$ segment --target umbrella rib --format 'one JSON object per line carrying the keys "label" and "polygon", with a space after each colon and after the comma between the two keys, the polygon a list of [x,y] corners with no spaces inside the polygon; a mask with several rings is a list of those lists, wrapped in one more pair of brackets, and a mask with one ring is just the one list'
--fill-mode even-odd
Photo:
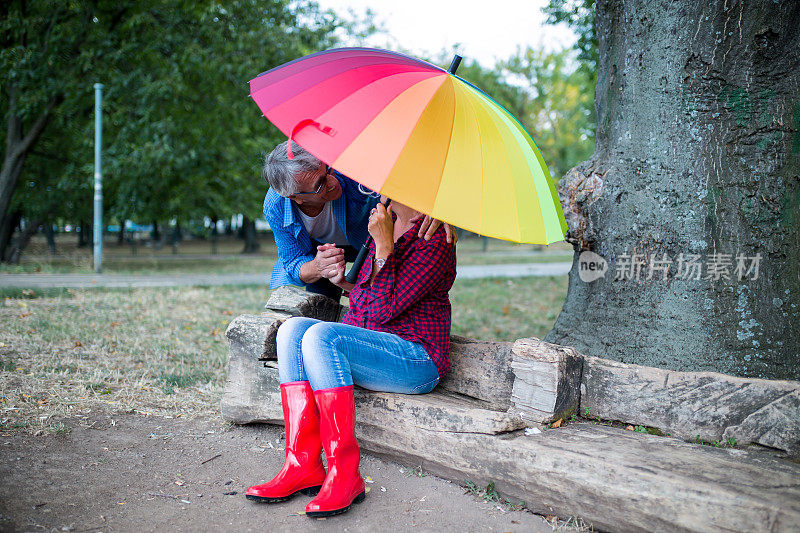
{"label": "umbrella rib", "polygon": [[[449,120],[449,132],[447,136],[448,141],[446,150],[444,155],[442,168],[444,172],[452,145],[452,137],[455,120]],[[446,83],[450,83],[453,90],[453,113],[455,114],[456,103],[455,92],[455,84],[449,76],[444,84],[438,89],[442,90]],[[437,197],[442,186],[443,176],[443,171],[439,176],[439,183],[436,189],[436,195]]]}
{"label": "umbrella rib", "polygon": [[[470,98],[465,99],[467,105],[469,105],[472,111],[472,117],[475,125],[475,129],[477,132],[478,143],[480,148],[479,153],[481,158],[480,173],[480,179],[481,185],[480,190],[483,191],[484,187],[484,181],[483,148],[483,141],[475,107]],[[479,208],[479,217],[481,221],[481,229],[483,232],[483,202],[481,202]],[[480,197],[484,197],[482,193]]]}

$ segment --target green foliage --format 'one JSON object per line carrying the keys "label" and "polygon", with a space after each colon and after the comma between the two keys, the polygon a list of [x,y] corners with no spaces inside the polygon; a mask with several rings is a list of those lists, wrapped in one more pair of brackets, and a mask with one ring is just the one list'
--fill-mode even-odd
{"label": "green foliage", "polygon": [[426,475],[422,469],[421,465],[416,467],[408,469],[405,474],[405,477],[410,477],[412,476],[422,478],[420,477],[425,477]]}
{"label": "green foliage", "polygon": [[584,70],[577,68],[573,52],[568,50],[549,52],[528,48],[500,65],[507,77],[525,88],[525,99],[521,107],[523,111],[518,116],[531,134],[549,167],[552,175],[556,181],[571,168],[591,156],[594,148],[594,135],[595,123],[593,97],[595,78]]}
{"label": "green foliage", "polygon": [[260,154],[276,145],[284,136],[266,121],[248,95],[248,81],[261,72],[295,58],[333,45],[336,21],[332,12],[322,11],[314,2],[279,0],[236,0],[229,2],[159,2],[154,0],[76,1],[22,0],[3,5],[0,29],[6,46],[0,51],[1,86],[17,88],[17,109],[10,110],[7,89],[0,98],[0,109],[6,117],[11,111],[21,118],[24,130],[41,114],[49,100],[59,99],[45,133],[29,154],[13,202],[29,216],[62,217],[70,221],[91,220],[91,185],[93,172],[94,82],[104,83],[104,199],[107,218],[161,221],[243,213],[252,218],[259,216],[266,184],[261,182],[258,171]]}
{"label": "green foliage", "polygon": [[522,510],[526,504],[524,501],[514,502],[506,498],[504,498],[496,491],[495,484],[492,480],[485,488],[481,489],[474,483],[469,480],[465,480],[465,494],[470,494],[476,497],[482,498],[486,503],[497,503],[503,505],[508,511],[515,511]]}
{"label": "green foliage", "polygon": [[700,444],[720,448],[736,447],[737,443],[734,437],[730,437],[724,440],[715,440],[709,441],[702,439],[699,434],[698,434],[693,442],[696,444]]}
{"label": "green foliage", "polygon": [[598,43],[594,0],[550,0],[549,4],[542,9],[548,16],[547,22],[551,24],[565,23],[577,34],[578,38],[576,45],[578,52],[578,58],[581,62],[582,68],[596,77],[596,73],[598,62]]}

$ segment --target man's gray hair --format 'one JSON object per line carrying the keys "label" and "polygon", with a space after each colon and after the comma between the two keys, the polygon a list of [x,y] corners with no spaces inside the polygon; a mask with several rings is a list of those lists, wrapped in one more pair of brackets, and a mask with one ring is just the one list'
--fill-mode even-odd
{"label": "man's gray hair", "polygon": [[276,146],[274,150],[265,157],[262,175],[272,189],[280,195],[286,197],[298,192],[295,176],[305,172],[317,172],[321,163],[317,158],[293,141],[292,148],[294,158],[290,160],[287,156],[287,150],[288,140],[284,142]]}

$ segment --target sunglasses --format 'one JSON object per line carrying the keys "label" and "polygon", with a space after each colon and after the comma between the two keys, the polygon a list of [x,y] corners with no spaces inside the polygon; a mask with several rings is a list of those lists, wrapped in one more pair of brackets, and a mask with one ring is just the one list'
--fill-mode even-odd
{"label": "sunglasses", "polygon": [[330,175],[332,168],[331,166],[327,165],[325,170],[325,174],[320,178],[319,186],[314,191],[306,192],[302,192],[294,193],[294,196],[298,196],[319,194],[323,188],[326,184],[328,175]]}

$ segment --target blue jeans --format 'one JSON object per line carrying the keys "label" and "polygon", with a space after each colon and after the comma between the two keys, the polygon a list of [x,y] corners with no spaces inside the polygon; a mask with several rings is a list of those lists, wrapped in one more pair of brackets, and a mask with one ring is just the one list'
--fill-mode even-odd
{"label": "blue jeans", "polygon": [[312,389],[317,390],[351,385],[355,384],[370,390],[411,394],[429,393],[439,382],[438,369],[421,344],[405,340],[394,334],[374,331],[340,323],[326,322],[304,317],[292,317],[282,324],[277,332],[277,348],[280,382],[309,381]]}

